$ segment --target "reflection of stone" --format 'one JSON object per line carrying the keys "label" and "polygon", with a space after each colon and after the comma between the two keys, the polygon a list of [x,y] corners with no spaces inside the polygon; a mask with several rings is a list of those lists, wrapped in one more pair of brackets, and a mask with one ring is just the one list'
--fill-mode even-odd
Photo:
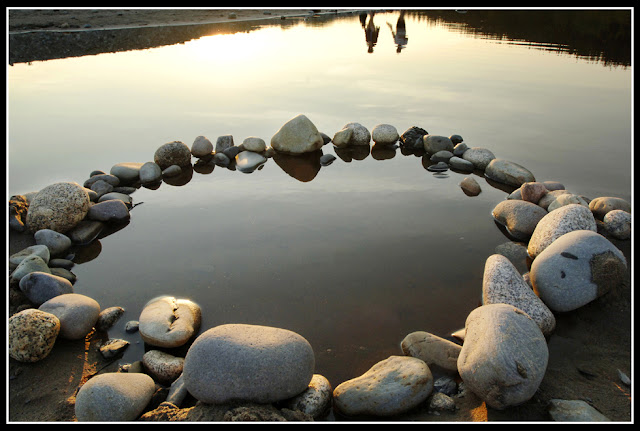
{"label": "reflection of stone", "polygon": [[174,186],[181,186],[185,185],[191,181],[193,174],[193,168],[191,165],[181,166],[181,173],[177,175],[169,177],[164,177],[163,180],[166,184]]}
{"label": "reflection of stone", "polygon": [[392,145],[380,144],[374,144],[371,149],[371,153],[372,157],[376,160],[387,160],[395,157],[397,147]]}
{"label": "reflection of stone", "polygon": [[345,147],[333,147],[336,153],[342,160],[346,162],[350,162],[353,160],[363,160],[369,155],[370,151],[370,147],[361,145],[357,146],[350,145]]}
{"label": "reflection of stone", "polygon": [[320,158],[322,155],[322,150],[317,150],[315,151],[298,155],[293,155],[282,153],[276,153],[273,158],[276,163],[281,169],[294,178],[302,182],[307,182],[313,180],[321,168]]}
{"label": "reflection of stone", "polygon": [[267,159],[258,153],[250,151],[241,151],[235,158],[235,165],[240,172],[246,173],[250,173],[261,167],[267,160]]}

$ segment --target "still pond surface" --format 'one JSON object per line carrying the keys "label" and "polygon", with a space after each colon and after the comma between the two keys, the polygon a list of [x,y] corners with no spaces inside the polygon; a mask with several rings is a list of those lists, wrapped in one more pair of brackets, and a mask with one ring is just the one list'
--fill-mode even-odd
{"label": "still pond surface", "polygon": [[[158,146],[177,139],[190,146],[199,134],[214,142],[219,135],[232,134],[237,145],[251,135],[269,141],[282,124],[302,113],[330,137],[348,122],[359,122],[369,129],[386,122],[402,132],[415,125],[439,135],[460,134],[468,145],[490,148],[497,156],[526,166],[540,181],[556,180],[572,191],[589,197],[616,196],[631,200],[632,148],[630,47],[578,32],[582,20],[590,30],[604,26],[608,35],[628,20],[629,12],[617,12],[600,23],[591,15],[568,18],[558,11],[552,17],[520,11],[515,19],[506,12],[471,11],[465,14],[410,11],[404,15],[405,37],[397,10],[361,18],[358,13],[253,26],[250,31],[205,35],[173,45],[8,65],[8,196],[35,191],[57,181],[84,182],[93,169],[108,171],[115,163],[151,161]],[[483,190],[479,196],[467,197],[458,186],[465,173],[431,174],[420,154],[374,149],[361,156],[341,157],[329,143],[321,151],[337,155],[335,163],[321,168],[317,159],[284,157],[268,160],[263,169],[247,174],[221,167],[197,169],[179,185],[165,183],[155,190],[140,188],[132,196],[136,205],[129,225],[91,245],[86,262],[75,265],[75,292],[95,298],[103,308],[119,305],[127,310],[109,337],[128,339],[132,344],[119,363],[138,361],[145,348],[138,335],[124,333],[124,322],[137,319],[144,303],[162,294],[188,298],[202,306],[202,331],[223,323],[251,323],[291,329],[309,340],[316,354],[316,372],[325,375],[334,386],[358,375],[389,355],[401,354],[400,341],[410,332],[421,330],[445,337],[463,326],[468,313],[479,305],[485,259],[508,240],[489,213],[509,192],[474,173]],[[374,31],[374,40],[366,34],[371,18]]]}

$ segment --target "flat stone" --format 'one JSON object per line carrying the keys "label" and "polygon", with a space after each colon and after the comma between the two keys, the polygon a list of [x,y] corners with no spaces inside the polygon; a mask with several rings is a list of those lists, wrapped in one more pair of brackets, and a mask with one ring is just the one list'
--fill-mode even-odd
{"label": "flat stone", "polygon": [[260,166],[264,164],[268,160],[260,154],[250,151],[243,151],[237,154],[235,159],[236,163],[236,168],[241,172],[246,173],[250,173],[256,170]]}
{"label": "flat stone", "polygon": [[245,151],[255,152],[260,153],[266,150],[266,142],[261,138],[252,136],[244,139],[243,143],[241,144]]}
{"label": "flat stone", "polygon": [[153,346],[170,348],[184,345],[196,332],[199,328],[201,321],[201,314],[200,307],[196,304],[186,299],[177,299],[173,297],[166,296],[152,300],[146,304],[141,313],[139,319],[139,332],[144,342]]}
{"label": "flat stone", "polygon": [[144,163],[132,162],[125,162],[121,163],[118,163],[112,166],[110,170],[110,174],[119,178],[121,184],[130,184],[135,182],[139,180],[139,172],[141,167]]}
{"label": "flat stone", "polygon": [[609,419],[586,402],[583,400],[569,400],[551,399],[549,402],[549,413],[552,419],[557,422],[607,422],[611,420]]}
{"label": "flat stone", "polygon": [[124,222],[130,219],[130,214],[127,206],[121,199],[111,199],[92,205],[89,210],[87,216],[91,220],[101,221],[109,223],[116,222]]}
{"label": "flat stone", "polygon": [[511,186],[518,187],[527,182],[535,182],[535,177],[528,169],[514,162],[495,158],[485,167],[485,176],[494,181]]}
{"label": "flat stone", "polygon": [[72,243],[70,237],[50,229],[42,229],[34,232],[34,237],[36,244],[46,246],[49,251],[51,256],[61,256],[71,247]]}
{"label": "flat stone", "polygon": [[[459,157],[454,155],[453,157],[449,158],[448,162],[451,168],[459,171],[466,172],[472,172],[474,169],[474,165],[470,162]],[[458,144],[461,145],[463,144]]]}
{"label": "flat stone", "polygon": [[34,255],[29,255],[21,260],[20,264],[15,268],[11,274],[11,279],[18,282],[27,275],[34,272],[38,272],[51,273],[51,271],[47,264],[40,256]]}
{"label": "flat stone", "polygon": [[457,370],[457,360],[462,346],[450,341],[424,331],[416,331],[407,335],[401,342],[401,348],[404,354],[422,360],[428,365],[436,365],[446,370],[456,372]]}
{"label": "flat stone", "polygon": [[95,326],[98,331],[106,331],[112,327],[119,319],[123,315],[125,311],[123,307],[117,306],[112,306],[100,311],[95,323]]}
{"label": "flat stone", "polygon": [[454,146],[452,142],[448,137],[437,135],[425,135],[423,138],[423,142],[425,151],[430,154],[434,154],[440,151],[446,151],[453,152]]}
{"label": "flat stone", "polygon": [[559,194],[547,207],[548,213],[563,206],[571,204],[578,204],[584,206],[588,208],[589,204],[583,197],[570,193],[565,193],[563,194]]}
{"label": "flat stone", "polygon": [[485,148],[481,147],[471,147],[466,150],[462,155],[462,159],[469,161],[473,164],[475,168],[480,170],[484,170],[491,161],[496,158],[494,154],[489,150]]}
{"label": "flat stone", "polygon": [[159,165],[154,162],[145,162],[141,167],[139,173],[139,177],[141,184],[148,184],[155,183],[161,181],[162,177],[162,170]]}
{"label": "flat stone", "polygon": [[19,265],[26,258],[30,256],[39,256],[46,265],[50,259],[50,249],[46,245],[40,244],[36,245],[30,246],[14,254],[9,257],[9,263],[13,265]]}
{"label": "flat stone", "polygon": [[284,402],[283,405],[288,409],[300,411],[311,416],[316,420],[321,418],[327,414],[331,406],[332,396],[332,388],[327,378],[319,374],[314,374],[309,384],[307,389],[300,394]]}
{"label": "flat stone", "polygon": [[481,191],[481,187],[474,178],[470,177],[465,177],[460,184],[460,186],[464,193],[469,196],[477,196]]}

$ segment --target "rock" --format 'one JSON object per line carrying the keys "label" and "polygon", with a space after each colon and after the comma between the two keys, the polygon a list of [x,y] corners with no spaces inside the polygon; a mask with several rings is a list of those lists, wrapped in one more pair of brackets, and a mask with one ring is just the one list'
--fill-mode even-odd
{"label": "rock", "polygon": [[[92,184],[91,189],[87,190],[84,190],[88,192],[89,194],[89,190],[94,193],[95,193],[95,196],[99,198],[101,196],[112,191],[113,191],[114,187],[111,185],[101,180]],[[93,200],[90,196],[90,200],[93,201]]]}
{"label": "rock", "polygon": [[455,146],[463,141],[463,138],[458,134],[451,134],[449,138],[452,142]]}
{"label": "rock", "polygon": [[494,154],[489,150],[485,148],[479,147],[470,147],[463,153],[462,158],[472,163],[476,169],[484,170],[491,161],[496,158]]}
{"label": "rock", "polygon": [[561,183],[556,181],[544,181],[543,183],[547,189],[549,191],[565,190],[565,186]]}
{"label": "rock", "polygon": [[130,214],[127,206],[121,199],[109,199],[92,205],[87,214],[87,218],[91,220],[100,221],[108,223],[119,223],[124,222],[130,219]]}
{"label": "rock", "polygon": [[543,183],[537,182],[525,182],[520,186],[521,196],[522,200],[536,204],[548,191],[546,187]]}
{"label": "rock", "polygon": [[612,210],[607,212],[603,218],[604,226],[607,232],[613,237],[621,240],[625,240],[631,238],[631,215],[629,212],[621,210]]}
{"label": "rock", "polygon": [[50,299],[62,294],[73,293],[73,286],[67,279],[54,275],[49,272],[30,272],[20,279],[19,285],[20,289],[31,302],[37,306],[42,304]]}
{"label": "rock", "polygon": [[461,346],[448,340],[423,331],[417,331],[409,334],[401,341],[401,348],[404,354],[421,360],[430,366],[436,365],[448,371],[457,371],[457,361]]}
{"label": "rock", "polygon": [[568,193],[564,193],[558,195],[547,207],[548,213],[563,206],[571,204],[578,204],[584,206],[588,208],[589,204],[585,199],[580,196],[574,194]]}
{"label": "rock", "polygon": [[521,274],[527,273],[529,269],[527,263],[528,256],[527,251],[527,247],[525,243],[509,241],[495,247],[495,253],[505,256],[517,270]]}
{"label": "rock", "polygon": [[259,167],[265,163],[267,159],[261,155],[255,152],[249,151],[243,151],[238,154],[235,159],[236,164],[236,168],[241,172],[246,173],[250,173],[254,171]]}
{"label": "rock", "polygon": [[480,194],[481,190],[480,186],[474,178],[470,177],[465,177],[460,184],[460,186],[464,193],[469,196],[476,196]]}
{"label": "rock", "polygon": [[323,154],[320,158],[320,162],[321,166],[328,166],[333,163],[336,159],[336,158],[334,155],[330,154]]}
{"label": "rock", "polygon": [[437,412],[446,411],[456,411],[456,406],[455,401],[449,396],[443,393],[439,392],[434,392],[429,401],[429,410]]}
{"label": "rock", "polygon": [[459,374],[465,386],[486,402],[488,406],[499,410],[518,405],[530,399],[536,392],[545,374],[549,355],[546,341],[537,324],[524,312],[508,304],[489,304],[477,308],[470,313],[465,324],[466,331],[465,340],[457,362]]}
{"label": "rock", "polygon": [[110,174],[118,177],[122,184],[129,184],[134,183],[139,180],[139,175],[140,169],[143,163],[133,162],[124,162],[113,165],[110,170]]}
{"label": "rock", "polygon": [[100,346],[99,350],[102,356],[106,359],[110,359],[122,354],[130,344],[128,341],[121,339],[109,339]]}
{"label": "rock", "polygon": [[170,387],[169,392],[165,401],[171,403],[176,406],[180,406],[186,397],[188,392],[184,384],[184,379],[181,373],[180,376],[171,383]]}
{"label": "rock", "polygon": [[571,204],[562,207],[545,215],[538,223],[531,236],[528,246],[528,253],[530,257],[534,259],[548,246],[558,238],[567,233],[576,230],[590,230],[596,232],[597,228],[595,220],[589,209],[577,204]]}
{"label": "rock", "polygon": [[161,181],[162,177],[162,170],[159,165],[154,162],[145,162],[140,168],[139,177],[141,184],[150,184],[155,183]]}
{"label": "rock", "polygon": [[375,144],[384,145],[392,145],[398,141],[399,137],[397,130],[394,126],[387,124],[378,124],[372,129],[371,134],[372,139]]}
{"label": "rock", "polygon": [[495,253],[486,260],[483,277],[482,296],[484,305],[501,303],[511,305],[527,313],[536,323],[545,336],[550,335],[556,327],[556,321],[554,315],[529,286],[511,262],[505,257]]}
{"label": "rock", "polygon": [[177,165],[181,167],[186,166],[191,164],[191,151],[187,145],[180,141],[174,141],[161,145],[154,154],[154,161],[161,169],[165,169],[170,166]]}
{"label": "rock", "polygon": [[448,170],[449,168],[446,162],[438,162],[429,166],[428,165],[427,170],[431,172],[444,172]]}
{"label": "rock", "polygon": [[425,130],[417,126],[413,126],[408,129],[401,135],[400,134],[400,139],[404,145],[406,147],[410,149],[424,149],[423,137],[429,133]]}
{"label": "rock", "polygon": [[[32,256],[38,256],[46,265],[50,259],[50,249],[46,245],[42,244],[37,244],[28,247],[14,254],[9,257],[9,263],[12,265],[20,265],[25,258]],[[58,232],[48,230],[51,232],[57,233]]]}
{"label": "rock", "polygon": [[503,200],[493,209],[492,214],[494,219],[505,227],[510,235],[519,240],[528,240],[534,231],[537,225],[543,217],[547,215],[547,211],[535,204],[524,200]]}
{"label": "rock", "polygon": [[523,183],[530,182],[535,182],[535,178],[531,172],[522,166],[516,163],[502,159],[494,159],[485,167],[485,177],[500,183],[516,187],[520,187]]}
{"label": "rock", "polygon": [[304,115],[300,114],[287,122],[278,130],[271,140],[270,145],[274,150],[289,153],[299,154],[314,151],[322,148],[324,143],[321,135],[314,124]]}
{"label": "rock", "polygon": [[128,333],[133,333],[138,331],[139,326],[139,322],[136,320],[130,320],[132,321],[128,321],[125,326],[125,331]]}
{"label": "rock", "polygon": [[309,415],[315,419],[319,419],[326,415],[331,407],[332,395],[332,388],[328,380],[323,376],[318,374],[314,374],[309,384],[307,389],[300,394],[282,403],[287,409],[300,411]]}
{"label": "rock", "polygon": [[[213,161],[216,165],[225,167],[229,165],[230,163],[230,158],[224,153],[216,153],[213,158]],[[232,148],[236,148],[238,147],[234,147]],[[235,154],[234,157],[232,158],[235,158]]]}
{"label": "rock", "polygon": [[215,151],[217,153],[222,153],[226,151],[228,149],[234,147],[234,143],[233,136],[231,135],[223,135],[218,137],[216,142]]}
{"label": "rock", "polygon": [[75,402],[75,414],[78,422],[98,422],[133,421],[141,414],[149,402],[155,390],[154,380],[150,376],[140,373],[105,373],[96,375],[87,381],[78,391]]}
{"label": "rock", "polygon": [[42,229],[34,232],[34,237],[36,244],[46,246],[49,251],[51,256],[61,256],[71,247],[72,243],[70,237],[50,229]]}
{"label": "rock", "polygon": [[112,174],[96,174],[98,175],[93,175],[82,184],[86,188],[92,189],[92,186],[96,183],[101,181],[115,187],[119,186],[121,181],[118,177]]}
{"label": "rock", "polygon": [[225,412],[222,421],[225,422],[263,422],[314,421],[309,415],[299,411],[293,411],[285,408],[278,410],[274,405],[262,405],[251,403],[233,408]]}
{"label": "rock", "polygon": [[29,206],[27,214],[27,227],[33,232],[43,229],[50,229],[60,233],[65,233],[77,225],[86,215],[90,205],[90,201],[88,196],[83,187],[74,182],[63,182],[50,185],[41,190],[33,199]]}
{"label": "rock", "polygon": [[70,340],[83,339],[91,332],[98,318],[100,311],[100,307],[97,301],[87,296],[73,293],[68,293],[57,296],[50,299],[40,305],[39,310],[55,315],[60,320],[60,328],[59,337]]}
{"label": "rock", "polygon": [[111,192],[104,195],[99,198],[98,203],[104,202],[110,200],[119,200],[126,204],[128,206],[126,207],[131,207],[133,201],[131,197],[129,195],[122,193],[115,192]]}
{"label": "rock", "polygon": [[182,173],[182,169],[180,166],[176,165],[171,165],[162,171],[162,175],[163,177],[167,177],[169,178],[178,176]]}
{"label": "rock", "polygon": [[597,219],[602,220],[607,213],[612,210],[622,210],[631,213],[631,207],[630,203],[623,199],[615,197],[598,197],[589,202],[589,207]]}
{"label": "rock", "polygon": [[345,128],[333,134],[335,135],[332,140],[333,144],[337,147],[343,147],[348,146],[350,141],[353,134],[353,128]]}
{"label": "rock", "polygon": [[620,285],[623,281],[626,274],[627,263],[623,253],[604,237],[591,230],[574,230],[559,237],[539,254],[531,265],[530,278],[535,289],[540,297],[551,310],[562,312],[570,311],[580,307],[594,300]]}
{"label": "rock", "polygon": [[[466,143],[460,142],[462,143],[455,144],[453,152],[454,156],[461,158],[464,153],[469,148]],[[469,162],[470,163],[473,165],[473,163]]]}
{"label": "rock", "polygon": [[36,255],[29,255],[23,259],[13,271],[11,274],[11,280],[18,282],[27,275],[34,272],[52,273],[46,262],[40,257]]}
{"label": "rock", "polygon": [[436,135],[425,135],[423,138],[423,142],[425,151],[430,154],[434,154],[440,151],[446,151],[453,152],[454,146],[451,140],[447,137]]}
{"label": "rock", "polygon": [[454,155],[453,157],[449,158],[448,162],[451,168],[459,171],[466,172],[472,172],[474,169],[474,165],[470,162]]}
{"label": "rock", "polygon": [[192,155],[197,158],[201,158],[209,156],[213,153],[213,145],[209,139],[204,136],[197,136],[194,141],[190,150]]}
{"label": "rock", "polygon": [[170,348],[184,345],[196,332],[199,328],[201,321],[201,314],[200,307],[196,304],[186,299],[177,299],[173,297],[166,296],[151,300],[146,304],[141,313],[139,319],[139,332],[144,342],[153,346]]}
{"label": "rock", "polygon": [[552,419],[557,422],[606,422],[611,420],[609,419],[586,402],[582,400],[569,400],[551,399],[549,402],[549,413]]}
{"label": "rock", "polygon": [[314,353],[308,341],[298,334],[284,329],[256,325],[238,324],[228,324],[212,328],[199,335],[189,349],[185,358],[183,377],[188,392],[203,403],[221,404],[233,400],[242,400],[260,403],[270,403],[287,399],[299,394],[306,390],[312,377],[315,364]]}
{"label": "rock", "polygon": [[248,137],[243,141],[242,146],[245,151],[256,152],[260,153],[266,150],[266,144],[264,140],[258,137],[252,137]]}
{"label": "rock", "polygon": [[439,392],[449,396],[453,396],[457,394],[458,390],[457,385],[453,377],[449,376],[443,376],[435,380],[433,390],[435,392]]}
{"label": "rock", "polygon": [[142,362],[149,375],[151,375],[155,380],[164,385],[169,384],[176,380],[182,374],[184,363],[184,358],[174,356],[165,352],[157,350],[148,350],[143,356]]}
{"label": "rock", "polygon": [[25,223],[28,210],[28,204],[27,197],[23,195],[15,195],[10,197],[9,202],[9,226],[10,228],[19,232],[24,232],[26,229]]}
{"label": "rock", "polygon": [[73,243],[80,244],[87,244],[93,241],[101,233],[104,228],[105,224],[99,221],[85,219],[80,222],[75,228],[68,233],[69,237]]}
{"label": "rock", "polygon": [[48,356],[54,346],[55,342],[60,330],[60,321],[55,315],[36,309],[30,308],[17,313],[10,317],[7,331],[9,340],[8,347],[8,352],[10,357],[18,361],[31,363],[39,361]]}
{"label": "rock", "polygon": [[423,361],[416,358],[404,356],[392,356],[376,364],[360,376],[342,383],[336,387],[333,393],[334,407],[344,414],[351,416],[362,415],[391,416],[403,413],[424,402],[431,393],[433,388],[433,377],[429,368]]}
{"label": "rock", "polygon": [[112,327],[115,323],[124,313],[124,308],[119,306],[113,306],[105,309],[100,312],[96,321],[95,326],[98,331],[106,331]]}
{"label": "rock", "polygon": [[451,158],[453,157],[453,153],[449,151],[443,150],[442,150],[435,153],[430,157],[430,161],[435,162],[443,162],[448,163]]}
{"label": "rock", "polygon": [[354,145],[358,146],[360,145],[365,146],[369,146],[371,139],[371,135],[367,128],[361,124],[356,122],[350,122],[343,126],[343,129],[352,129],[353,131],[351,137],[349,141],[349,145]]}
{"label": "rock", "polygon": [[537,203],[539,206],[545,209],[548,209],[549,205],[559,196],[565,194],[570,194],[570,192],[566,190],[562,189],[558,190],[554,190],[550,191],[542,197],[540,199]]}

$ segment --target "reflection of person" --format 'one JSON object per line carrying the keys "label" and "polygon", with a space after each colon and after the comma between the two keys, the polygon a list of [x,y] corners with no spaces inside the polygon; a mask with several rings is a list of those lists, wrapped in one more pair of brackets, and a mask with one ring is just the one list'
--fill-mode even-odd
{"label": "reflection of person", "polygon": [[400,53],[403,48],[405,48],[408,42],[408,39],[406,35],[406,30],[404,18],[404,11],[401,11],[397,22],[396,29],[395,33],[391,24],[387,22],[397,47],[397,53]]}
{"label": "reflection of person", "polygon": [[373,52],[373,47],[376,45],[378,37],[380,27],[376,27],[373,22],[374,12],[370,12],[369,20],[365,28],[365,36],[368,47],[368,52],[371,53]]}

